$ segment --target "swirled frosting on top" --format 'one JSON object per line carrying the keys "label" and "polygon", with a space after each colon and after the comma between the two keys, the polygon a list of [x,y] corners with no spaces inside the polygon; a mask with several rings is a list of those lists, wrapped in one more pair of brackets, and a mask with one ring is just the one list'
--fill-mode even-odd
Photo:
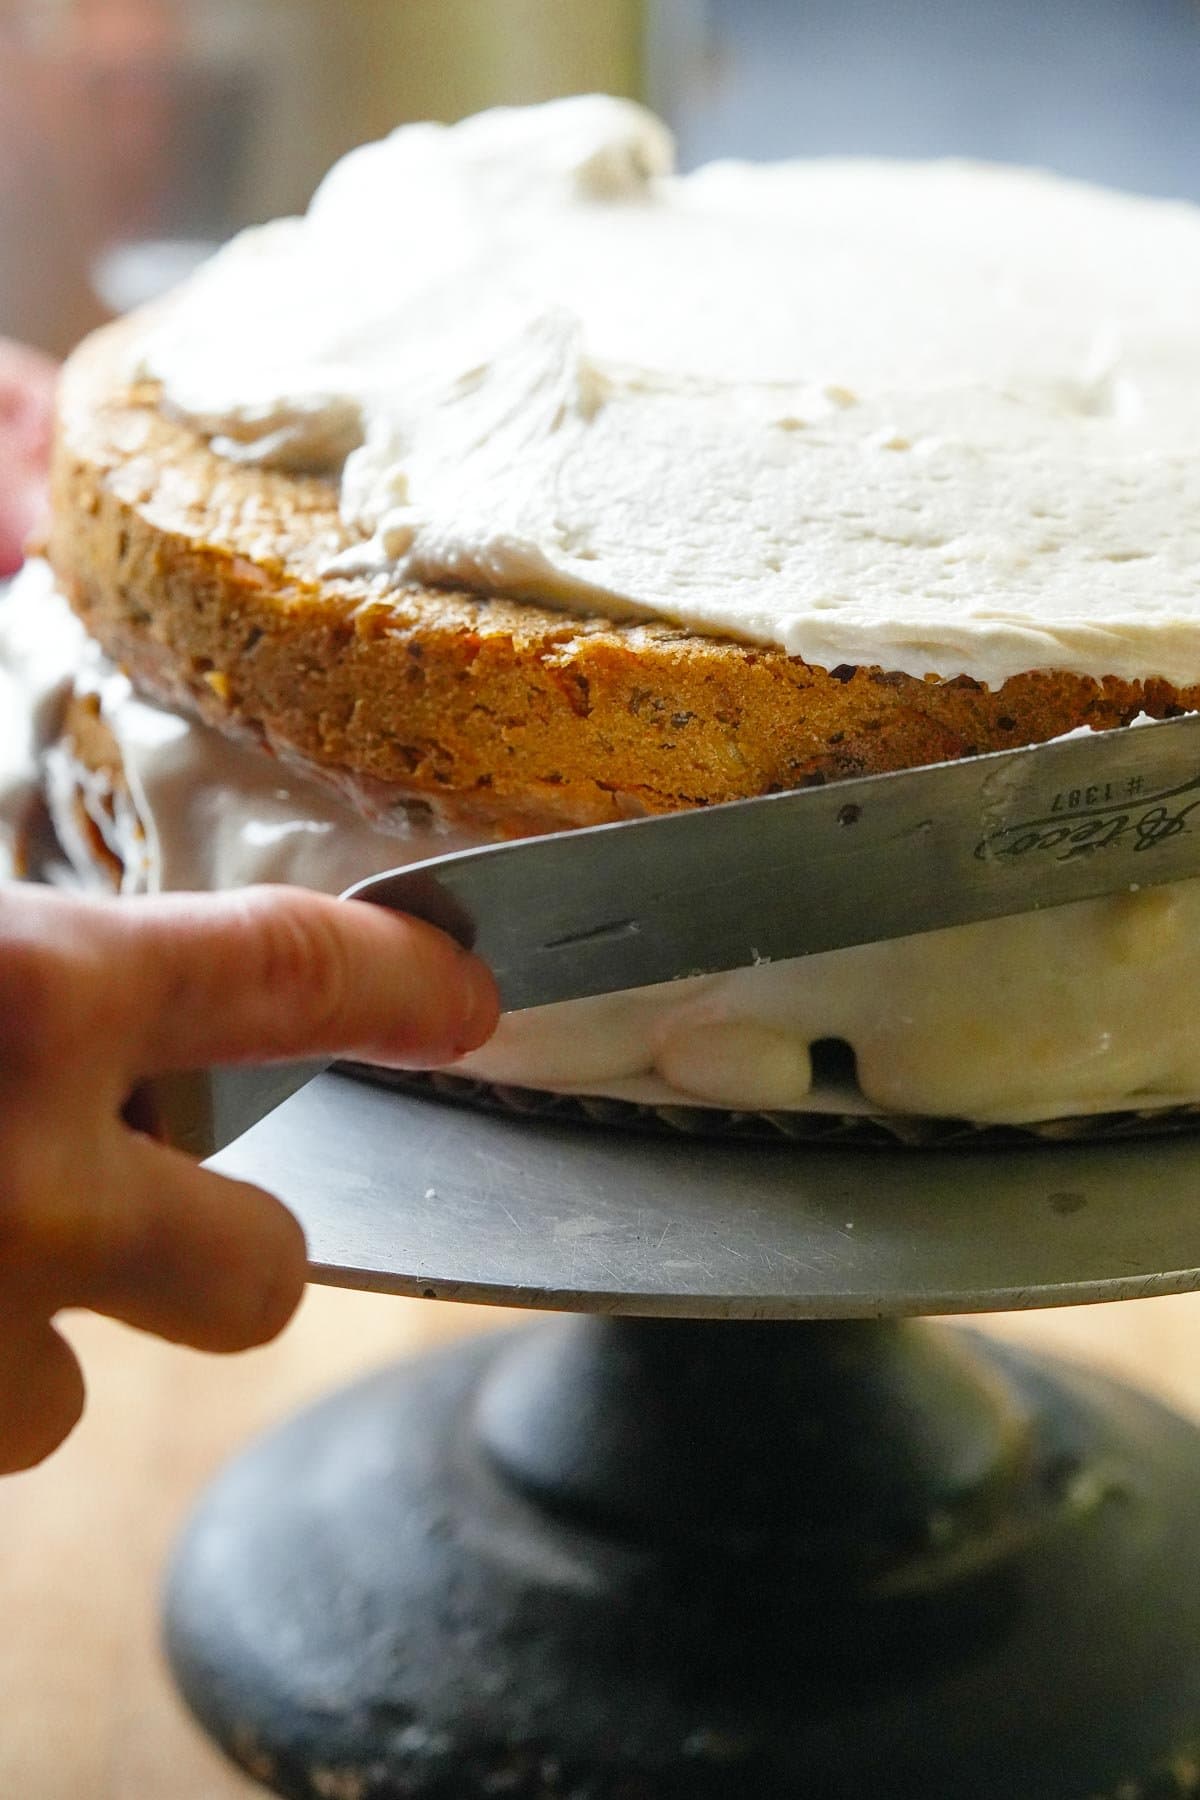
{"label": "swirled frosting on top", "polygon": [[494,111],[451,127],[417,124],[350,155],[326,178],[307,215],[242,235],[180,292],[140,344],[140,369],[228,455],[304,469],[342,469],[343,511],[363,537],[352,563],[384,577],[459,584],[579,610],[649,616],[784,649],[822,667],[859,663],[994,683],[1033,667],[1191,683],[1200,678],[1200,210],[1121,195],[1032,172],[957,163],[846,161],[715,164],[680,177],[663,125],[631,103],[585,96],[532,109]]}

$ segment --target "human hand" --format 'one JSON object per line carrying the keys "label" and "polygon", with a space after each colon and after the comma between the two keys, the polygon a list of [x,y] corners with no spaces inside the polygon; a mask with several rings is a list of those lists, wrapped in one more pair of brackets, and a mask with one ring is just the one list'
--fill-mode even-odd
{"label": "human hand", "polygon": [[81,1368],[51,1320],[62,1308],[87,1307],[168,1339],[210,1351],[234,1351],[265,1342],[280,1331],[298,1304],[305,1278],[305,1245],[299,1225],[278,1201],[253,1186],[224,1179],[127,1126],[121,1112],[138,1083],[154,1075],[220,1064],[337,1055],[398,1067],[437,1067],[481,1044],[496,1025],[496,986],[484,966],[430,926],[372,907],[285,888],[121,901],[90,900],[0,883],[0,1474],[27,1468],[51,1452],[77,1423],[85,1400]]}

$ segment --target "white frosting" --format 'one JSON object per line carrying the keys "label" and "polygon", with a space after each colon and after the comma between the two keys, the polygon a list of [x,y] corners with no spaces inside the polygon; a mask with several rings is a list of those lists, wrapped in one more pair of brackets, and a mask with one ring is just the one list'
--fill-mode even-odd
{"label": "white frosting", "polygon": [[[834,1037],[853,1046],[862,1094],[870,1110],[1012,1121],[1200,1099],[1200,1033],[1195,1026],[1200,988],[1200,880],[1033,914],[507,1016],[491,1043],[458,1067],[491,1080],[679,1105],[692,1103],[765,1110],[852,1106],[845,1093],[811,1094],[810,1044]],[[104,880],[93,845],[77,827],[79,798],[125,868],[124,891],[224,887],[281,879],[337,893],[359,876],[464,845],[464,839],[413,829],[407,839],[368,821],[318,783],[193,721],[141,701],[87,640],[40,568],[32,567],[0,605],[0,681],[7,723],[22,722],[0,764],[0,795],[22,787],[28,812],[40,768],[60,836],[80,881]],[[121,753],[132,804],[122,807],[56,740],[71,687],[93,694]]]}
{"label": "white frosting", "polygon": [[1200,882],[1195,881],[818,956],[506,1017],[492,1043],[465,1063],[494,1080],[679,1103],[681,1097],[714,1105],[776,1110],[803,1104],[809,1081],[809,1044],[839,1037],[855,1050],[859,1086],[875,1111],[1015,1122],[1200,1099],[1200,1032],[1196,1031],[1195,997],[1200,985]]}
{"label": "white frosting", "polygon": [[1200,388],[1200,212],[1022,171],[949,163],[826,162],[714,166],[676,177],[664,127],[632,104],[594,97],[484,114],[455,127],[411,126],[346,158],[326,179],[307,216],[243,235],[186,287],[142,347],[143,366],[226,453],[302,467],[335,465],[346,452],[343,510],[369,537],[348,566],[588,608],[654,616],[783,648],[818,665],[879,664],[917,676],[970,674],[993,685],[1030,667],[1188,683],[1200,679],[1200,461],[1194,443]]}
{"label": "white frosting", "polygon": [[42,795],[41,752],[56,737],[87,643],[83,629],[54,591],[51,573],[43,563],[29,563],[15,581],[0,587],[0,880],[26,873],[31,834]]}

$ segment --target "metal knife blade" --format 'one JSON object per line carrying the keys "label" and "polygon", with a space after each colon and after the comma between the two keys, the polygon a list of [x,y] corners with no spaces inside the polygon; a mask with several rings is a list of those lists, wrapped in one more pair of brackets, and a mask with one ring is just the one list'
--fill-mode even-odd
{"label": "metal knife blade", "polygon": [[928,931],[1200,875],[1200,714],[1134,728],[1083,734],[1052,743],[631,822],[624,822],[450,855],[358,883],[347,895],[424,917],[472,945],[495,972],[507,1011]]}
{"label": "metal knife blade", "polygon": [[[669,815],[584,829],[454,854],[368,878],[346,894],[425,918],[475,948],[494,970],[507,1011],[939,929],[1200,875],[1200,714],[1106,733],[1084,732],[1047,744]],[[297,1069],[210,1071],[190,1115],[189,1137],[173,1129],[172,1139],[204,1154],[221,1147],[310,1078],[314,1064]]]}

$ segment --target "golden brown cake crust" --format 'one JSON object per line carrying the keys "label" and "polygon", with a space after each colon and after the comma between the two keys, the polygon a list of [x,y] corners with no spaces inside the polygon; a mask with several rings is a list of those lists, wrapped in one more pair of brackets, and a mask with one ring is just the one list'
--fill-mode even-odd
{"label": "golden brown cake crust", "polygon": [[350,542],[331,482],[234,464],[217,456],[192,429],[162,413],[154,387],[130,387],[121,372],[122,350],[137,320],[96,333],[72,358],[63,377],[48,554],[66,593],[92,633],[144,692],[314,766],[334,780],[428,801],[457,821],[529,832],[665,811],[1044,740],[1084,723],[1119,726],[1137,713],[1200,708],[1200,689],[1032,672],[989,692],[971,680],[924,681],[874,668],[820,670],[782,653],[660,625],[586,619],[504,599],[322,575],[331,552]]}

